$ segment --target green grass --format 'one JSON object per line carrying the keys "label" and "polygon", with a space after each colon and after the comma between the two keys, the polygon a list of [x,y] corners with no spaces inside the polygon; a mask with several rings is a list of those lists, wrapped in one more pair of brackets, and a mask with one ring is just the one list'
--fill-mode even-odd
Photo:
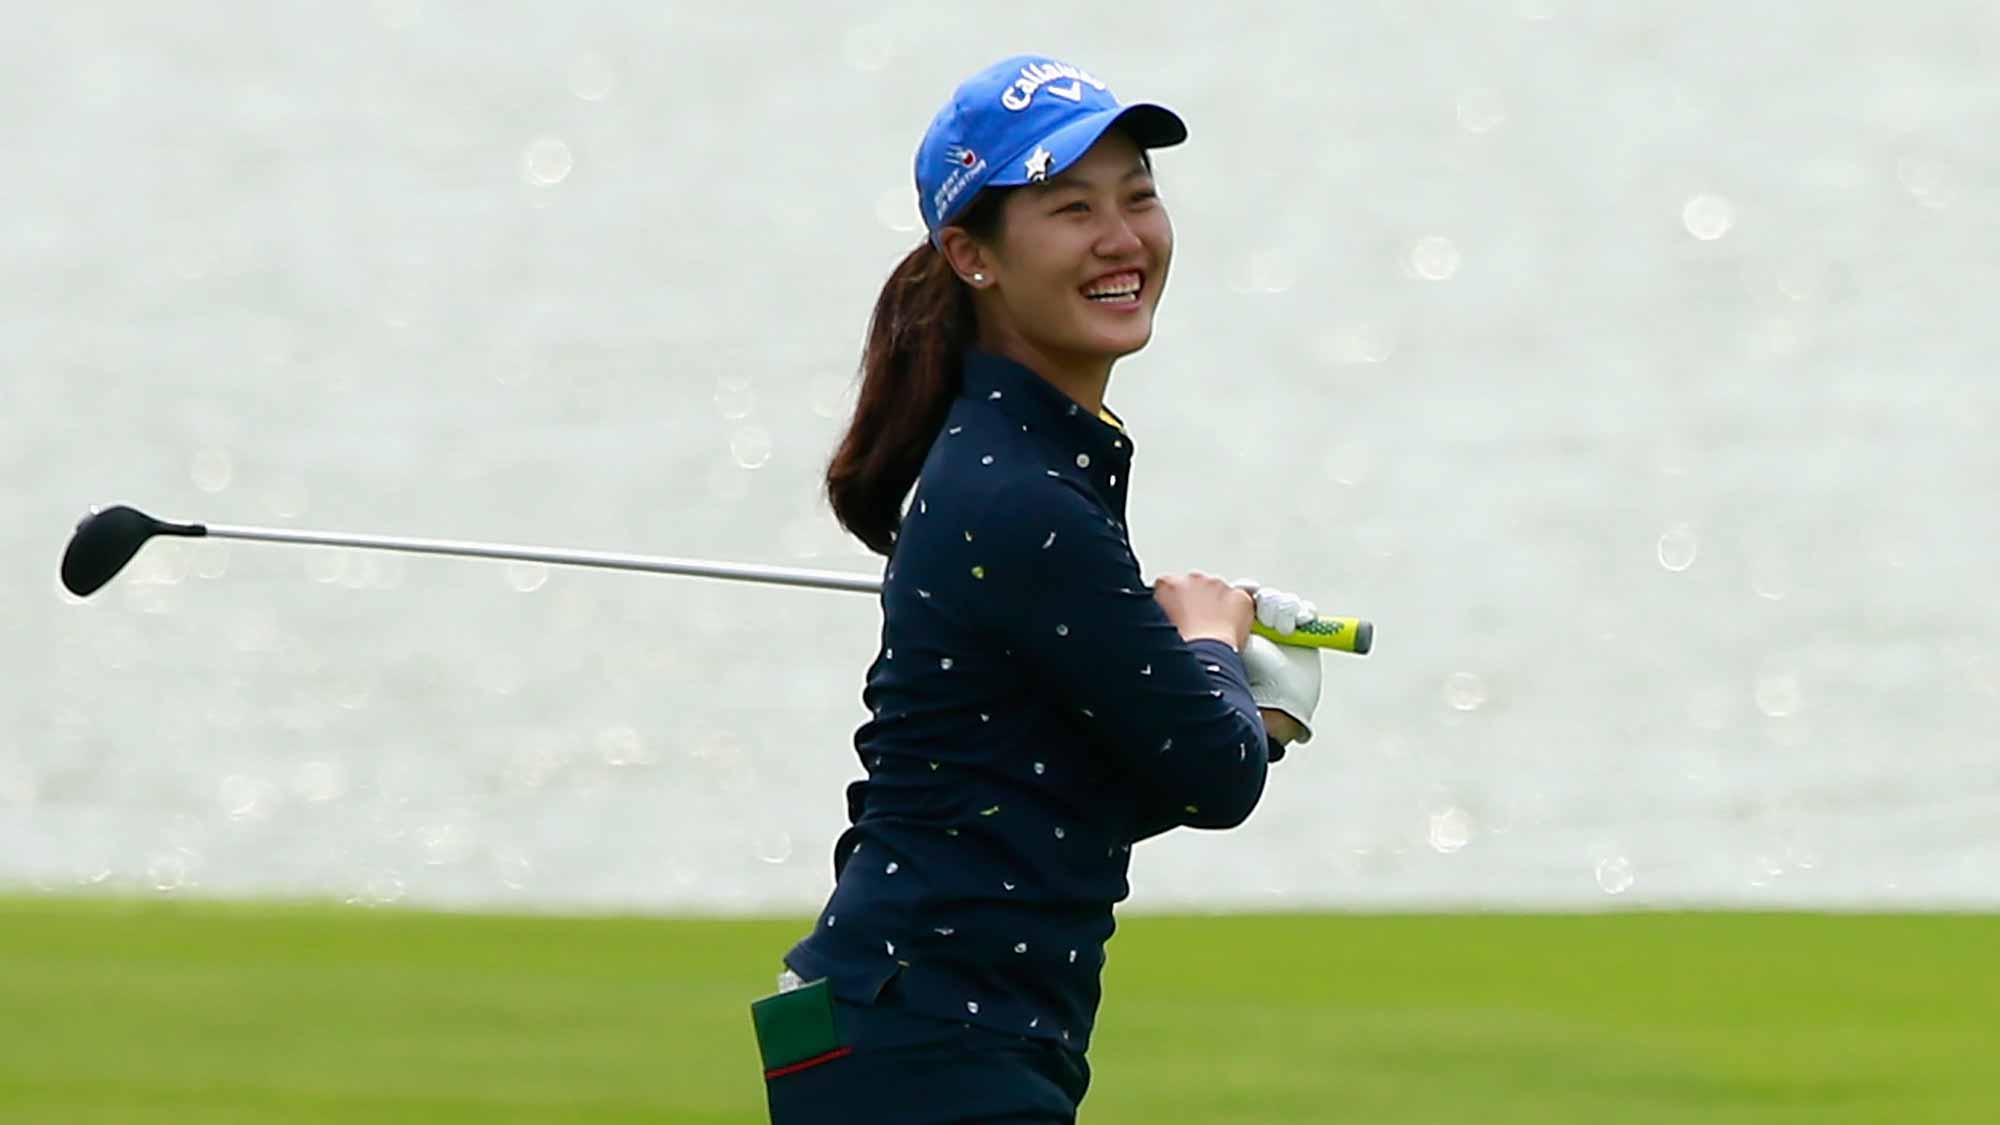
{"label": "green grass", "polygon": [[[2000,986],[2000,917],[1628,913],[1601,915],[1127,917],[1113,943],[1085,1125],[1124,1123],[1700,1123],[2000,1122],[2000,1079],[1992,1078]],[[801,930],[802,922],[468,916],[326,906],[0,897],[0,1122],[106,1122],[565,1122],[762,1122],[762,1089],[745,1005],[770,987],[777,956]]]}

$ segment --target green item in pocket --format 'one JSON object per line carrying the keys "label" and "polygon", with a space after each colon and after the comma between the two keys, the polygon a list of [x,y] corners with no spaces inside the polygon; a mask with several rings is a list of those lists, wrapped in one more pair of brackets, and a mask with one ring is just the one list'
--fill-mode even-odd
{"label": "green item in pocket", "polygon": [[828,980],[821,978],[786,992],[781,992],[752,1002],[751,1009],[763,1064],[767,1072],[786,1067],[836,1051],[843,1046],[836,1021]]}

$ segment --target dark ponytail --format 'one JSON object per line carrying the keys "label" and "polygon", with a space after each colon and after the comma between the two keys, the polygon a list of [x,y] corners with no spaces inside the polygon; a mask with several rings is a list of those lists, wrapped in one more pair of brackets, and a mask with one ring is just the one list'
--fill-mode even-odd
{"label": "dark ponytail", "polygon": [[[977,323],[970,289],[959,280],[941,252],[926,240],[902,258],[883,286],[872,313],[860,366],[861,384],[851,423],[828,464],[825,489],[838,523],[874,552],[889,557],[901,525],[903,504],[962,384],[962,354],[977,338]],[[982,191],[966,214],[954,223],[985,242],[998,233],[1002,188]]]}

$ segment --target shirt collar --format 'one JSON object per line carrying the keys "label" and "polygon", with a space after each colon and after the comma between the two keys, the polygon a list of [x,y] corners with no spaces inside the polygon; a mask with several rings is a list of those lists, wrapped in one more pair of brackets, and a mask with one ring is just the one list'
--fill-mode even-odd
{"label": "shirt collar", "polygon": [[970,347],[964,353],[962,398],[989,402],[1007,416],[1040,435],[1060,462],[1052,467],[1065,474],[1086,478],[1098,498],[1123,521],[1133,443],[1121,417],[1116,427],[1095,416],[1033,370],[1013,360]]}

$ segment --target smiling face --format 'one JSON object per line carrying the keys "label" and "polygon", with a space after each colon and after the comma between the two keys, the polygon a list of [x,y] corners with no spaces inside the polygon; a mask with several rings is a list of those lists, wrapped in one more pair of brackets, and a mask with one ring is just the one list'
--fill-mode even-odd
{"label": "smiling face", "polygon": [[1172,255],[1172,228],[1141,149],[1115,128],[1103,135],[1087,153],[1056,176],[1006,193],[997,235],[987,243],[959,237],[945,246],[962,278],[983,272],[986,281],[975,283],[982,344],[990,350],[1063,368],[1107,367],[1112,360],[1139,350],[1147,344]]}

